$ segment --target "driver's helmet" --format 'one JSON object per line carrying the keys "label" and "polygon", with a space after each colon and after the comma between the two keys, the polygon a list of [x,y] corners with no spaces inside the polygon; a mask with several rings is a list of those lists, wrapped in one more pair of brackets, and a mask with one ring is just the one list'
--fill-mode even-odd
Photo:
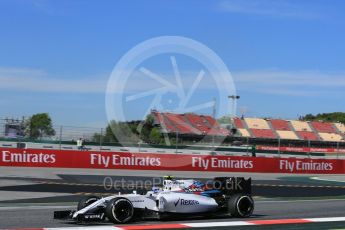
{"label": "driver's helmet", "polygon": [[195,181],[197,180],[193,181],[193,183],[186,188],[189,189],[194,190],[201,191],[199,190],[204,190],[205,186],[205,184],[199,181]]}
{"label": "driver's helmet", "polygon": [[152,187],[151,191],[154,193],[159,193],[161,190],[161,188],[157,187]]}

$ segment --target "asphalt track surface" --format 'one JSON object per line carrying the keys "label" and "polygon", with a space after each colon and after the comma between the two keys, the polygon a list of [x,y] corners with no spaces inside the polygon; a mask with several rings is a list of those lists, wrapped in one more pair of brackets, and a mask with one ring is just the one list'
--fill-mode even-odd
{"label": "asphalt track surface", "polygon": [[[286,177],[279,180],[253,180],[253,193],[256,201],[254,214],[251,220],[279,219],[301,218],[338,217],[345,216],[345,184],[336,182],[324,181],[315,181],[302,177]],[[14,199],[0,202],[0,229],[5,228],[29,228],[52,227],[83,227],[72,222],[56,220],[53,219],[53,211],[58,210],[72,209],[76,206],[76,202],[81,197],[85,195],[97,193],[100,195],[113,194],[119,191],[115,189],[105,190],[102,182],[106,176],[82,175],[64,174],[66,175],[59,175],[59,179],[45,179],[33,178],[29,179],[35,184],[29,184],[0,187],[0,191],[46,192],[64,193],[69,193],[70,195],[29,199]],[[303,229],[307,228],[312,229],[337,229],[345,227],[345,222],[332,222],[334,223],[300,224],[284,225],[284,229]],[[227,221],[243,220],[224,216],[216,219],[202,218],[181,220],[165,221],[162,223],[204,222]],[[152,180],[152,177],[143,177],[133,176],[129,177],[117,176],[109,177],[114,181],[133,181]],[[274,229],[278,228],[277,224],[276,226],[256,226],[234,227],[237,229],[251,229],[255,228]],[[136,224],[156,224],[157,221],[136,222]],[[136,188],[138,192],[147,188]],[[120,192],[127,192],[131,189],[124,189]],[[102,223],[108,226],[114,224],[106,223]],[[26,178],[10,178],[13,180]]]}
{"label": "asphalt track surface", "polygon": [[[257,201],[256,203],[254,215],[249,220],[281,219],[323,217],[333,217],[344,216],[345,200],[300,200],[298,201]],[[91,225],[79,225],[69,221],[54,220],[52,217],[54,210],[62,210],[71,208],[70,206],[62,207],[57,204],[52,204],[52,206],[47,207],[37,206],[7,207],[0,208],[0,218],[1,228],[27,228],[50,227],[75,227],[90,226]],[[206,222],[244,220],[240,219],[225,217],[221,217],[213,219],[203,218],[169,221],[165,221],[162,223]],[[157,221],[142,221],[141,222],[137,222],[134,224],[158,224]],[[326,226],[331,227],[337,224],[340,226],[345,227],[345,223],[332,223]],[[104,225],[114,225],[110,223],[104,223]],[[163,221],[158,221],[160,224]],[[90,224],[93,226],[96,224]]]}

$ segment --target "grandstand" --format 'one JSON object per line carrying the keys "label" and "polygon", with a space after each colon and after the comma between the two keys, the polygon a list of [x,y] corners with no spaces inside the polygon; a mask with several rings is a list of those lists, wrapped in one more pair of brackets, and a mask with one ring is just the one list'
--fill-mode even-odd
{"label": "grandstand", "polygon": [[216,120],[210,116],[204,115],[198,115],[191,113],[184,114],[164,113],[156,111],[152,111],[151,114],[155,120],[155,124],[159,125],[163,133],[178,133],[184,135],[197,135],[201,136],[205,135],[224,136],[229,136],[230,132],[226,129],[220,127]]}
{"label": "grandstand", "polygon": [[233,124],[235,127],[243,137],[260,138],[267,138],[276,139],[276,138],[288,140],[298,140],[317,141],[340,142],[344,142],[345,132],[345,126],[339,123],[335,123],[315,121],[310,122],[304,121],[291,120],[273,119],[247,118],[243,119],[237,118],[233,118]]}
{"label": "grandstand", "polygon": [[169,133],[177,133],[184,135],[198,136],[203,135],[227,136],[251,138],[254,139],[268,139],[275,140],[279,139],[283,140],[331,142],[344,142],[345,132],[345,126],[339,123],[335,123],[316,121],[311,122],[295,120],[273,119],[251,118],[240,118],[236,117],[231,120],[230,129],[228,130],[220,126],[215,119],[207,115],[200,115],[191,113],[183,114],[165,113],[156,111],[152,111],[152,114],[155,119],[155,123],[161,127],[162,132]]}

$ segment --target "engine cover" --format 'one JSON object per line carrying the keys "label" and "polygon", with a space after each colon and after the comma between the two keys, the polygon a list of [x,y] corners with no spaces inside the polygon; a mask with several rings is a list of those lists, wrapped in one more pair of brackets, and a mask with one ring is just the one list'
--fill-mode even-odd
{"label": "engine cover", "polygon": [[159,195],[158,200],[159,198],[159,212],[186,213],[197,213],[213,211],[217,209],[218,205],[214,199],[209,197],[192,194],[180,193],[164,193]]}

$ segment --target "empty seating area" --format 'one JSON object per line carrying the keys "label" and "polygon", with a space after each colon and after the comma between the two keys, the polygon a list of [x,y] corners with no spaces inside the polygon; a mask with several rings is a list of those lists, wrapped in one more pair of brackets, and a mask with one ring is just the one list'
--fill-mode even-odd
{"label": "empty seating area", "polygon": [[292,126],[295,131],[303,131],[312,132],[312,130],[309,125],[308,122],[304,121],[291,120],[290,122]]}
{"label": "empty seating area", "polygon": [[317,132],[328,133],[335,133],[337,132],[333,124],[328,122],[324,122],[312,121],[314,122],[310,122],[313,127]]}
{"label": "empty seating area", "polygon": [[345,135],[345,125],[344,125],[340,123],[334,123],[335,127],[338,129],[341,134]]}
{"label": "empty seating area", "polygon": [[244,129],[239,128],[241,129],[237,129],[239,133],[242,137],[251,137],[250,132],[249,134],[248,130]]}
{"label": "empty seating area", "polygon": [[160,124],[161,128],[162,128],[164,133],[177,132],[177,129],[171,125],[163,115],[163,114],[157,112],[153,112],[150,114],[152,114],[156,121],[156,123]]}
{"label": "empty seating area", "polygon": [[[275,119],[247,118],[242,119],[238,117],[231,119],[232,125],[237,131],[234,135],[238,136],[251,138],[272,139],[299,140],[319,141],[340,142],[345,142],[345,126],[339,123],[335,123],[314,121],[309,122],[307,121]],[[192,113],[181,114],[167,113],[152,111],[156,124],[160,125],[163,131],[167,133],[177,133],[188,135],[204,135],[227,136],[231,135],[229,130],[221,127],[213,117],[206,115],[200,115]]]}
{"label": "empty seating area", "polygon": [[301,140],[308,140],[315,141],[319,140],[319,139],[315,133],[314,132],[304,131],[296,131],[297,135],[299,136]]}
{"label": "empty seating area", "polygon": [[279,138],[284,139],[297,140],[300,138],[294,133],[296,132],[290,131],[278,130],[276,131],[279,137]]}
{"label": "empty seating area", "polygon": [[277,138],[273,131],[269,129],[251,129],[252,134],[253,132],[254,137],[259,138],[271,138],[275,139]]}
{"label": "empty seating area", "polygon": [[162,115],[165,116],[169,121],[169,123],[176,127],[178,132],[182,134],[192,134],[199,135],[202,133],[185,122],[183,116],[179,114],[166,113]]}
{"label": "empty seating area", "polygon": [[155,123],[160,125],[163,130],[168,133],[174,133],[194,135],[207,135],[226,136],[231,135],[229,131],[220,127],[215,119],[210,116],[199,115],[190,113],[186,114],[163,113],[156,111],[152,111],[151,113],[155,119]]}
{"label": "empty seating area", "polygon": [[343,141],[344,139],[341,135],[334,133],[319,133],[319,136],[323,139],[321,140],[327,141],[331,141],[336,142]]}
{"label": "empty seating area", "polygon": [[277,119],[271,119],[270,121],[273,128],[273,129],[278,130],[292,131],[291,130],[289,124],[289,122],[285,120]]}
{"label": "empty seating area", "polygon": [[273,139],[277,138],[289,140],[299,140],[322,141],[330,141],[334,142],[341,141],[345,141],[345,126],[339,123],[322,122],[314,121],[310,122],[306,121],[293,120],[273,119],[247,118],[243,119],[237,118],[232,119],[234,127],[238,129],[237,135],[245,137],[258,138],[269,138]]}
{"label": "empty seating area", "polygon": [[244,126],[242,122],[242,119],[238,118],[233,118],[233,122],[234,126],[238,129],[244,129]]}
{"label": "empty seating area", "polygon": [[266,120],[258,118],[245,118],[244,120],[246,123],[249,129],[270,129],[270,128]]}
{"label": "empty seating area", "polygon": [[210,129],[209,126],[208,121],[201,116],[194,114],[186,114],[185,117],[192,126],[197,129],[204,134],[206,134],[209,130]]}

